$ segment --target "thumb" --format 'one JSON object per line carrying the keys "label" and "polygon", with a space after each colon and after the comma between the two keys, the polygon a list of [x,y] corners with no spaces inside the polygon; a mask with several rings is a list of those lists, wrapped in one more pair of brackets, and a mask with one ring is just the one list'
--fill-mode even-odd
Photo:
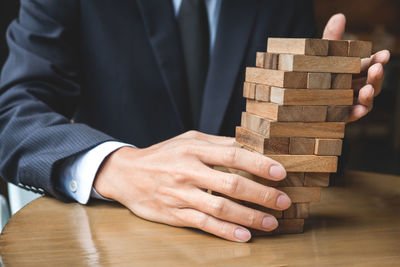
{"label": "thumb", "polygon": [[341,40],[345,30],[346,20],[346,18],[344,14],[334,14],[330,19],[325,27],[323,35],[323,39],[336,40]]}

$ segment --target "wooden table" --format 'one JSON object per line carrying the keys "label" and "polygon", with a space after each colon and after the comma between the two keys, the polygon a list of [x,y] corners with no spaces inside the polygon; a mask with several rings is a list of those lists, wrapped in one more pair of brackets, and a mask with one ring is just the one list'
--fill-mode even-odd
{"label": "wooden table", "polygon": [[12,217],[0,238],[0,252],[4,266],[19,266],[32,265],[36,266],[127,265],[175,266],[179,265],[238,266],[334,265],[371,266],[400,266],[400,177],[378,174],[358,172],[346,172],[346,186],[324,189],[321,203],[311,206],[311,218],[307,220],[305,233],[301,234],[254,238],[250,243],[240,244],[223,240],[196,230],[176,228],[143,220],[137,217],[121,206],[112,203],[96,202],[86,206],[62,203],[52,198],[41,198],[33,202]]}

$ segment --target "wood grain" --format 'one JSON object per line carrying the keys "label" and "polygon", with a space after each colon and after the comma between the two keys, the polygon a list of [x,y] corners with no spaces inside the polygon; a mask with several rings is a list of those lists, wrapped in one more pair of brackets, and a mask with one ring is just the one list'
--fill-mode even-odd
{"label": "wood grain", "polygon": [[267,51],[268,53],[287,54],[294,54],[316,56],[328,56],[328,49],[329,43],[327,40],[317,39],[311,39],[289,38],[268,38],[268,42]]}
{"label": "wood grain", "polygon": [[302,114],[301,112],[302,117],[300,121],[305,122],[322,122],[326,121],[328,107],[326,106],[302,106]]}
{"label": "wood grain", "polygon": [[348,55],[349,57],[368,58],[371,56],[372,48],[372,43],[367,41],[349,40],[349,48]]}
{"label": "wood grain", "polygon": [[299,55],[281,54],[279,57],[278,69],[284,71],[307,72],[316,72],[339,73],[360,73],[361,64],[361,60],[359,58],[349,57],[325,57],[309,56]]}
{"label": "wood grain", "polygon": [[277,161],[283,165],[287,172],[324,172],[331,173],[337,171],[337,163],[338,159],[334,156],[325,156],[303,155],[265,155]]}
{"label": "wood grain", "polygon": [[255,91],[256,85],[254,83],[244,82],[243,89],[243,97],[249,99],[254,99],[255,97]]}
{"label": "wood grain", "polygon": [[336,156],[340,156],[342,152],[342,147],[343,141],[340,139],[315,139],[315,149],[314,154],[317,155],[325,156],[329,155]]}
{"label": "wood grain", "polygon": [[300,187],[304,186],[305,173],[301,172],[288,172],[286,178],[281,181],[277,184],[277,187]]}
{"label": "wood grain", "polygon": [[331,77],[331,83],[332,81],[331,88],[334,89],[352,89],[352,74],[332,74]]}
{"label": "wood grain", "polygon": [[243,244],[226,241],[200,231],[150,222],[139,218],[119,204],[95,200],[91,200],[87,206],[74,203],[65,203],[49,197],[42,197],[29,204],[11,218],[0,236],[1,265],[8,266],[126,266],[133,265],[148,266],[296,266],[396,266],[400,259],[400,227],[399,197],[400,176],[351,171],[347,171],[341,179],[347,181],[344,186],[323,188],[321,202],[311,204],[310,215],[304,227],[304,233],[297,235],[285,235],[253,238],[251,242]]}
{"label": "wood grain", "polygon": [[268,69],[277,70],[278,68],[278,64],[279,54],[266,53],[265,55],[265,59],[264,68]]}
{"label": "wood grain", "polygon": [[255,68],[247,67],[246,70],[246,81],[258,84],[262,84],[272,86],[288,88],[306,88],[307,84],[307,74],[303,72],[289,72],[277,70],[272,70],[259,68]]}
{"label": "wood grain", "polygon": [[264,154],[288,154],[289,150],[289,138],[285,137],[278,137],[266,138],[263,136],[242,127],[236,127],[236,142],[244,145],[259,153]]}
{"label": "wood grain", "polygon": [[305,173],[304,184],[304,186],[311,187],[325,187],[329,186],[330,178],[330,173],[319,173],[315,172],[317,173]]}
{"label": "wood grain", "polygon": [[345,40],[329,40],[329,48],[328,55],[331,56],[335,56],[346,57],[348,56],[349,48],[349,42]]}
{"label": "wood grain", "polygon": [[353,105],[353,90],[321,90],[315,89],[311,90],[297,89],[298,90],[273,87],[271,87],[271,93],[270,98],[271,102],[283,105],[315,105],[320,106],[324,105],[331,106],[336,106]]}
{"label": "wood grain", "polygon": [[277,122],[268,120],[256,115],[251,114],[243,111],[242,116],[242,126],[252,131],[265,136],[266,137],[298,137],[321,138],[343,138],[345,129],[345,123],[339,122],[310,123],[296,122]]}
{"label": "wood grain", "polygon": [[329,106],[327,109],[327,114],[326,121],[329,122],[346,122],[348,119],[350,111],[351,106]]}
{"label": "wood grain", "polygon": [[261,101],[265,101],[269,102],[270,100],[270,86],[260,84],[256,84],[255,91],[255,100]]}
{"label": "wood grain", "polygon": [[326,121],[327,110],[327,106],[285,106],[274,103],[249,100],[246,100],[246,112],[257,115],[266,119],[278,121],[283,122],[322,122]]}
{"label": "wood grain", "polygon": [[321,198],[321,188],[317,187],[278,187],[277,189],[282,191],[286,193],[290,198],[292,201],[292,203],[300,203],[319,202]]}
{"label": "wood grain", "polygon": [[293,203],[290,208],[284,211],[283,214],[283,218],[288,219],[295,219],[293,218],[302,219],[307,219],[309,216],[309,203]]}
{"label": "wood grain", "polygon": [[307,84],[307,88],[310,89],[330,89],[331,87],[331,73],[308,73]]}
{"label": "wood grain", "polygon": [[256,67],[260,68],[264,68],[265,64],[265,54],[267,53],[261,52],[257,52],[256,55]]}
{"label": "wood grain", "polygon": [[290,140],[289,150],[289,154],[296,155],[313,155],[314,153],[315,139],[311,138],[293,137],[291,137]]}

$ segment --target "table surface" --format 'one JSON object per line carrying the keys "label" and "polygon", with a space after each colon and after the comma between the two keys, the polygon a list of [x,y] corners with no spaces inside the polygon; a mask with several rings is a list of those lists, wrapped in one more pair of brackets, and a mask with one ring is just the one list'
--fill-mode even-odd
{"label": "table surface", "polygon": [[73,203],[67,204],[48,197],[39,198],[25,207],[12,217],[0,236],[0,251],[2,263],[6,266],[19,266],[24,265],[42,266],[59,264],[64,266],[95,265],[162,265],[175,266],[179,265],[242,266],[330,265],[375,266],[400,266],[400,177],[379,174],[349,171],[345,175],[345,185],[323,189],[321,202],[311,205],[311,216],[306,222],[304,234],[298,234],[253,238],[251,242],[243,244],[226,241],[193,229],[177,228],[142,220],[117,204],[98,201],[86,206]]}

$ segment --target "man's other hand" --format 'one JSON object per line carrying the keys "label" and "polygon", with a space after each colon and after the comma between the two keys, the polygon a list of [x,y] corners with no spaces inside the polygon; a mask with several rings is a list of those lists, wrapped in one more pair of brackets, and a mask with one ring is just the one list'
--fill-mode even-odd
{"label": "man's other hand", "polygon": [[[374,97],[380,93],[382,89],[382,83],[384,76],[384,71],[383,66],[390,60],[390,52],[387,50],[383,50],[376,53],[369,58],[362,59],[361,73],[358,75],[353,75],[353,88],[357,97],[356,103],[352,106],[348,122],[355,121],[365,116],[368,112],[372,110],[373,106]],[[336,40],[341,40],[345,30],[346,20],[345,16],[342,14],[336,14],[330,18],[325,28],[323,35],[323,39]]]}

